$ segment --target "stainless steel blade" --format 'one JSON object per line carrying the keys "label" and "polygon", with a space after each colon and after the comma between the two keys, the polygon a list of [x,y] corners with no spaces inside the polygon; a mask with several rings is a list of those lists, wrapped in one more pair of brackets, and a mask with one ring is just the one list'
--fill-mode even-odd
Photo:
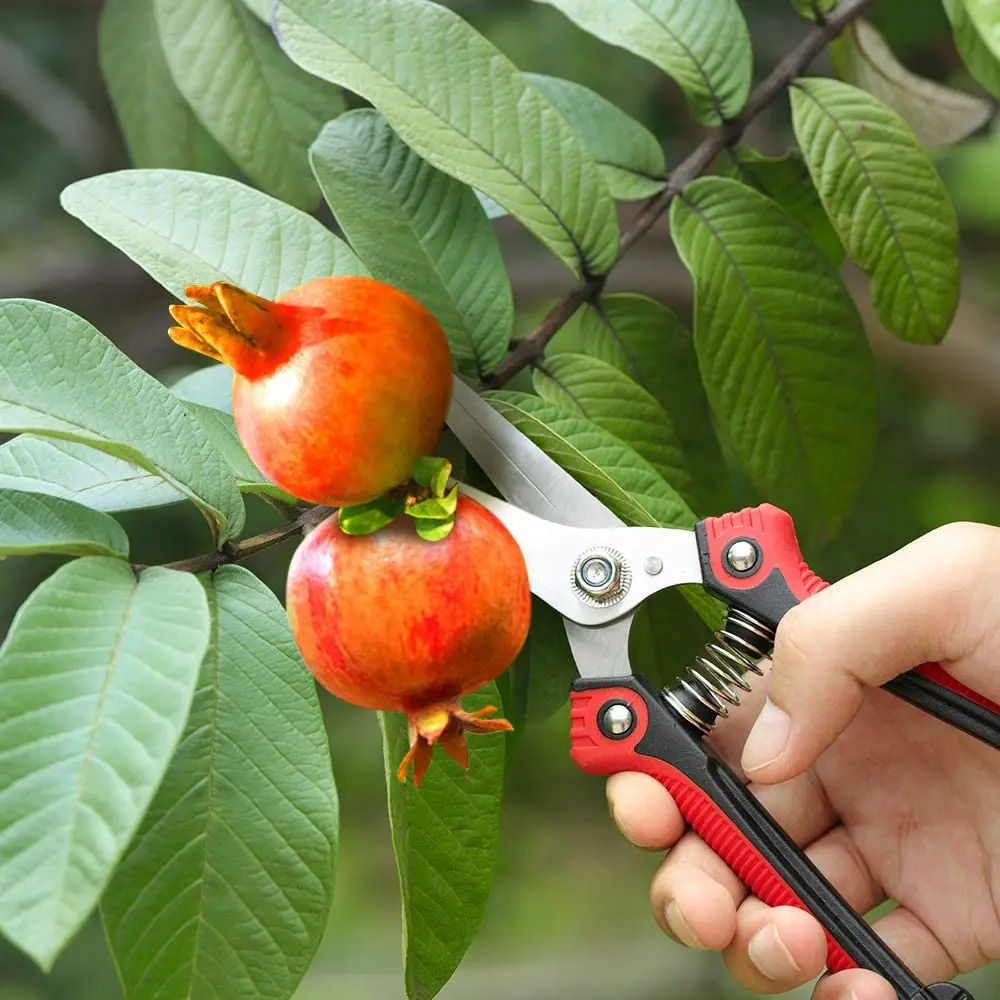
{"label": "stainless steel blade", "polygon": [[603,627],[591,628],[564,619],[564,624],[579,675],[588,679],[629,676],[632,672],[628,652],[629,633],[635,613],[630,613],[625,617]]}
{"label": "stainless steel blade", "polygon": [[452,430],[504,497],[515,505],[548,520],[584,528],[620,527],[625,524],[613,513],[460,379],[454,377],[452,399],[447,421]]}

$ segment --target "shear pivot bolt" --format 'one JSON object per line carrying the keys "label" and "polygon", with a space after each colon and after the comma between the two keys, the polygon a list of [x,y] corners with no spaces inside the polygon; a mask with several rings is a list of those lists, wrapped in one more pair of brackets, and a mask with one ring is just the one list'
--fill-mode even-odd
{"label": "shear pivot bolt", "polygon": [[593,596],[598,597],[603,596],[613,591],[617,586],[620,574],[620,567],[610,556],[599,554],[590,556],[581,561],[576,571],[577,581],[581,589]]}
{"label": "shear pivot bolt", "polygon": [[601,729],[607,735],[613,737],[622,737],[628,734],[635,724],[635,717],[631,709],[620,701],[610,705],[603,711],[600,722]]}
{"label": "shear pivot bolt", "polygon": [[730,568],[738,573],[746,573],[753,569],[757,563],[759,556],[757,548],[750,542],[745,540],[736,540],[726,550],[726,560]]}

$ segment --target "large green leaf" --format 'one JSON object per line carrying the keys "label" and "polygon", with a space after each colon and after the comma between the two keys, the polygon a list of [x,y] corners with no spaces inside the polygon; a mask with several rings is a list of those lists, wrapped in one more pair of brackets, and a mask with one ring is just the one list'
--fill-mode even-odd
{"label": "large green leaf", "polygon": [[571,81],[543,75],[528,73],[527,77],[563,115],[594,157],[613,197],[625,201],[642,199],[657,193],[666,186],[666,162],[662,148],[654,135],[640,123],[605,98],[586,87]]}
{"label": "large green leaf", "polygon": [[729,511],[731,504],[731,488],[700,375],[692,335],[671,310],[653,299],[633,294],[614,294],[603,297],[597,306],[590,306],[583,312],[580,324],[581,347],[583,351],[614,366],[647,390],[667,414],[671,434],[682,454],[682,460],[693,481],[690,492],[679,490],[694,512],[701,516]]}
{"label": "large green leaf", "polygon": [[583,354],[561,353],[549,359],[534,374],[534,388],[541,398],[571,411],[576,411],[630,447],[650,464],[693,509],[694,482],[681,446],[675,434],[671,418],[655,397],[625,373],[605,362]]}
{"label": "large green leaf", "polygon": [[844,257],[844,249],[827,216],[800,151],[795,148],[780,157],[765,157],[753,148],[743,147],[732,152],[733,165],[724,175],[741,180],[773,199],[802,225],[813,240],[835,265],[840,265]]}
{"label": "large green leaf", "polygon": [[434,313],[446,332],[454,359],[463,373],[480,378],[488,374],[505,355],[513,327],[513,305],[511,289],[496,234],[472,190],[423,160],[397,137],[379,112],[358,109],[329,124],[311,149],[311,162],[325,197],[344,232],[375,277],[406,290]]}
{"label": "large green leaf", "polygon": [[128,538],[118,522],[104,514],[67,500],[38,493],[23,492],[0,488],[0,556],[54,553],[76,556],[108,556],[127,558],[129,551]]}
{"label": "large green leaf", "polygon": [[956,310],[960,284],[957,219],[945,187],[922,147],[898,115],[872,96],[848,84],[830,79],[797,79],[790,93],[794,128],[818,193],[849,257],[871,277],[870,295],[878,316],[888,330],[906,340],[921,343],[936,343],[946,334]]}
{"label": "large green leaf", "polygon": [[236,181],[192,172],[160,170],[124,170],[77,182],[63,190],[61,201],[64,208],[132,259],[180,300],[187,286],[225,280],[270,299],[314,278],[335,274],[366,274],[365,268],[347,245],[309,215]]}
{"label": "large green leaf", "polygon": [[596,163],[562,116],[524,76],[512,62],[451,9],[420,0],[283,0],[274,15],[283,47],[299,65],[321,77],[355,91],[379,109],[400,138],[434,166],[493,198],[547,245],[576,273],[604,274],[618,256],[618,224],[613,199],[601,179]]}
{"label": "large green leaf", "polygon": [[145,820],[102,899],[101,913],[128,1000],[218,1000],[284,1000],[291,997],[312,959],[324,930],[332,897],[337,845],[338,810],[326,733],[314,683],[299,656],[283,608],[271,592],[247,570],[227,565],[203,579],[212,616],[211,635],[184,735]]}
{"label": "large green leaf", "polygon": [[736,116],[742,109],[748,95],[752,77],[752,50],[749,32],[736,0],[619,0],[613,4],[606,0],[539,0],[556,7],[581,28],[611,44],[625,49],[655,64],[678,83],[686,95],[693,116],[704,125],[717,125]]}
{"label": "large green leaf", "polygon": [[755,190],[726,178],[703,178],[692,183],[671,208],[671,228],[677,250],[693,278],[695,291],[695,346],[711,406],[740,464],[766,499],[789,510],[806,541],[817,542],[832,538],[851,506],[873,456],[876,428],[875,367],[861,318],[837,270],[786,211]]}
{"label": "large green leaf", "polygon": [[837,72],[841,79],[870,93],[894,110],[905,121],[921,144],[932,147],[954,144],[980,129],[992,116],[991,104],[985,100],[916,75],[899,62],[881,33],[865,19],[859,19],[847,27],[843,35],[831,44],[830,53]]}
{"label": "large green leaf", "polygon": [[955,43],[962,60],[972,76],[981,86],[995,97],[1000,97],[1000,56],[995,47],[987,44],[966,8],[965,0],[943,0],[943,6],[950,22]]}
{"label": "large green leaf", "polygon": [[97,511],[122,511],[157,507],[184,501],[185,495],[166,481],[135,464],[85,445],[70,441],[23,434],[0,446],[0,488],[33,492],[71,500]]}
{"label": "large green leaf", "polygon": [[227,168],[225,155],[200,124],[173,82],[160,39],[152,0],[106,0],[99,21],[99,47],[101,68],[132,163],[138,167],[185,168],[221,171]]}
{"label": "large green leaf", "polygon": [[153,0],[166,58],[175,82],[205,126],[249,178],[282,201],[310,209],[320,198],[307,161],[307,149],[324,124],[343,110],[343,100],[338,90],[303,72],[283,55],[267,27],[254,17],[241,0]]}
{"label": "large green leaf", "polygon": [[[409,746],[406,718],[400,714],[379,713],[383,734],[390,823],[401,888],[406,992],[409,1000],[431,1000],[452,976],[478,929],[489,896],[497,859],[506,749],[503,737],[497,734],[468,736],[469,766],[467,773],[438,750],[418,790],[411,781],[401,784],[395,773]],[[501,708],[496,685],[491,683],[462,701],[469,712],[490,705]]]}
{"label": "large green leaf", "polygon": [[206,437],[186,407],[159,382],[137,366],[87,322],[64,309],[45,303],[13,299],[0,302],[0,432],[33,433],[80,442],[132,463],[163,478],[199,506],[211,523],[220,542],[239,533],[245,513],[239,490],[222,454]]}
{"label": "large green leaf", "polygon": [[122,560],[94,557],[68,562],[41,584],[18,612],[0,652],[0,758],[4,780],[0,793],[0,932],[47,970],[90,914],[154,796],[184,728],[211,625],[205,593],[195,577],[164,568],[151,568],[138,577]]}

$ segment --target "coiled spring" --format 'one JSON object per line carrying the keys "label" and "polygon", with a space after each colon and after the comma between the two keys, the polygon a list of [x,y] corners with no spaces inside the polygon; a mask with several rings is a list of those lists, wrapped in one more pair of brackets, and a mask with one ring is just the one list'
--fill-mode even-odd
{"label": "coiled spring", "polygon": [[[707,644],[703,653],[699,654],[677,687],[663,690],[664,699],[685,721],[704,734],[711,733],[719,716],[728,717],[730,708],[740,705],[738,690],[748,692],[752,690],[744,675],[748,673],[764,675],[758,661],[769,656],[773,649],[775,629],[754,616],[737,608],[731,608],[723,628],[714,634],[714,641]],[[706,710],[706,717],[694,711],[682,700],[681,691]]]}

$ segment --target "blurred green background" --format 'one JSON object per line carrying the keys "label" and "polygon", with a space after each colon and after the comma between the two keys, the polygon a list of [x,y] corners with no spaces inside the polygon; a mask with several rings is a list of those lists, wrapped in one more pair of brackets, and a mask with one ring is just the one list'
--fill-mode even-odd
{"label": "blurred green background", "polygon": [[[717,957],[689,953],[661,937],[648,912],[648,882],[661,857],[627,847],[608,820],[602,782],[581,776],[568,761],[565,712],[522,740],[506,796],[501,862],[483,928],[459,973],[441,995],[447,1000],[504,1000],[527,995],[536,1000],[738,998]],[[0,296],[40,298],[75,310],[100,328],[137,362],[167,381],[182,373],[193,359],[166,338],[168,296],[136,267],[60,211],[60,189],[78,178],[128,165],[96,64],[96,24],[101,0],[1,0],[0,5]],[[840,537],[824,551],[807,553],[816,570],[839,578],[944,522],[967,518],[1000,524],[1000,290],[993,278],[1000,253],[1000,141],[988,133],[940,156],[940,165],[963,219],[964,298],[953,330],[942,347],[899,346],[873,324],[871,336],[882,369],[880,450],[855,511]],[[338,892],[324,946],[299,993],[299,1000],[396,1000],[401,997],[399,900],[386,816],[378,729],[374,715],[326,700],[334,763],[342,801],[342,846]],[[698,138],[676,87],[649,65],[584,36],[551,8],[524,0],[451,0],[457,8],[527,70],[568,77],[597,89],[655,130],[675,163]],[[117,1000],[121,994],[96,921],[91,922],[47,978],[0,941],[0,1000]],[[878,0],[873,17],[912,70],[967,87],[938,0]],[[568,284],[568,274],[514,224],[504,219],[500,227],[524,329]],[[648,293],[687,314],[690,288],[661,225],[624,260],[610,287]],[[179,508],[124,516],[137,562],[167,561],[199,552],[208,539],[194,511]],[[785,0],[743,0],[755,42],[758,79],[808,29]],[[0,564],[0,636],[20,602],[56,563],[10,559]],[[767,153],[778,153],[791,143],[786,104],[779,100],[753,127],[747,139]],[[287,545],[250,563],[280,595],[290,550]],[[965,980],[981,996],[996,996],[1000,979],[994,970]],[[250,532],[274,523],[274,512],[251,499]],[[677,667],[692,650],[688,636],[664,652]],[[812,71],[829,69],[821,57]]]}

